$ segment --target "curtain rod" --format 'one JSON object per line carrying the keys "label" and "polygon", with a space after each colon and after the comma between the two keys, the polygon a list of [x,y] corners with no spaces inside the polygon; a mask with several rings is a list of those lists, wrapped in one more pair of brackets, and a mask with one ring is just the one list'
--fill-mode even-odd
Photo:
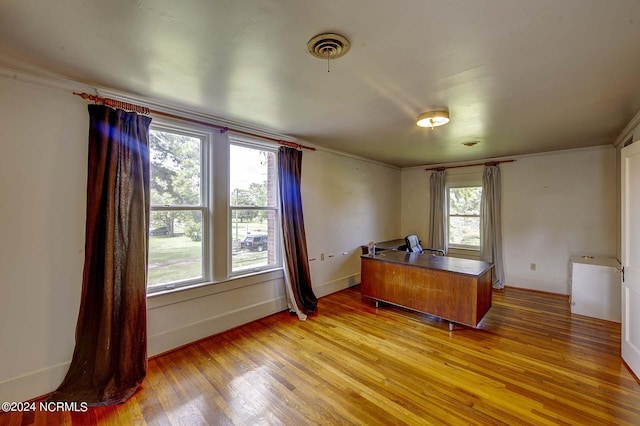
{"label": "curtain rod", "polygon": [[444,167],[439,167],[427,168],[424,170],[429,171],[442,171],[446,169],[459,168],[477,166],[482,166],[480,165],[489,166],[494,166],[503,163],[515,162],[517,160],[510,159],[509,160],[493,161],[491,161],[483,163],[477,163],[473,164],[463,165]]}
{"label": "curtain rod", "polygon": [[307,146],[300,144],[260,135],[246,131],[231,128],[207,122],[160,111],[150,109],[150,108],[130,103],[102,97],[85,93],[81,93],[73,92],[73,94],[87,100],[113,107],[131,111],[147,115],[151,114],[179,120],[214,128],[219,129],[222,134],[228,131],[236,133],[268,140],[275,142],[280,145],[298,149],[305,149],[316,152],[316,148]]}

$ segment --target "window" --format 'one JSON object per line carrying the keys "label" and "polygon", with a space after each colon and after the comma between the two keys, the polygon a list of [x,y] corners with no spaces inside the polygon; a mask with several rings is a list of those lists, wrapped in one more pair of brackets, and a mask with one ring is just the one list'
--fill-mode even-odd
{"label": "window", "polygon": [[458,187],[449,187],[447,192],[448,194],[448,236],[449,246],[453,248],[460,248],[479,249],[480,245],[480,203],[482,191],[482,186],[460,186]]}
{"label": "window", "polygon": [[151,292],[206,280],[205,243],[207,239],[207,223],[209,216],[207,204],[207,165],[204,159],[206,135],[191,134],[185,131],[153,126],[150,132],[150,173],[151,203],[148,276],[147,288]]}
{"label": "window", "polygon": [[150,131],[150,192],[151,203],[147,292],[151,294],[183,287],[226,281],[230,278],[275,268],[281,266],[279,208],[277,177],[277,147],[259,140],[212,131],[205,127],[161,122],[152,124]]}
{"label": "window", "polygon": [[275,150],[269,148],[231,143],[230,148],[230,189],[231,251],[231,273],[238,273],[270,268],[279,265],[278,240],[279,242],[276,154]]}

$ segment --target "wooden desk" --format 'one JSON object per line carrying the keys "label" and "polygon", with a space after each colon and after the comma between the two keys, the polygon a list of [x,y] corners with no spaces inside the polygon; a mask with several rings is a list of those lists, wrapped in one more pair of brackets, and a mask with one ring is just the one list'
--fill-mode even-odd
{"label": "wooden desk", "polygon": [[476,328],[479,323],[491,306],[492,288],[492,264],[479,261],[441,256],[433,256],[426,254],[416,254],[388,250],[374,256],[361,255],[361,290],[362,296],[385,302],[449,320],[451,330],[454,322]]}

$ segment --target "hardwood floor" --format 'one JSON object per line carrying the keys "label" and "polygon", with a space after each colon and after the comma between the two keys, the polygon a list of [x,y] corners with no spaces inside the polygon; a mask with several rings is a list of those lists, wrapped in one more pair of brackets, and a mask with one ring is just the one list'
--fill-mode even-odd
{"label": "hardwood floor", "polygon": [[151,360],[143,388],[128,402],[119,406],[90,409],[87,413],[47,412],[0,414],[0,425],[62,424],[237,425],[340,425],[457,424],[472,425],[515,424],[640,425],[640,385],[620,360],[620,324],[570,314],[567,298],[512,288],[494,292],[493,306],[477,330],[461,327],[450,333],[446,322],[390,306],[375,308],[371,302],[362,303],[358,287],[324,297],[319,304],[319,315],[303,322],[285,313],[276,314]]}

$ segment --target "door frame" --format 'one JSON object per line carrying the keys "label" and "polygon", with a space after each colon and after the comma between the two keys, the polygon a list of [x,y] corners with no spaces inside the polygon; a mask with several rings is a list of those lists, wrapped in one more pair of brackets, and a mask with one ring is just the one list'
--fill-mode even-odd
{"label": "door frame", "polygon": [[[629,206],[627,205],[630,191],[633,190],[634,199],[640,198],[640,183],[631,188],[628,163],[630,158],[637,158],[640,162],[640,142],[627,145],[620,151],[621,177],[621,261],[622,265],[621,284],[621,309],[622,313],[621,324],[621,356],[627,366],[636,377],[640,377],[640,340],[634,343],[632,339],[640,335],[640,331],[635,329],[630,332],[629,326],[640,327],[640,309],[632,311],[628,309],[629,296],[633,293],[637,294],[636,300],[640,301],[640,248],[634,248],[633,259],[629,258],[628,244],[633,239],[637,241],[640,237],[630,238],[630,228],[631,216],[628,211]],[[640,212],[635,212],[635,220],[640,216]],[[640,168],[640,163],[633,166]],[[634,209],[640,207],[634,204]],[[633,229],[637,232],[640,228]]]}

